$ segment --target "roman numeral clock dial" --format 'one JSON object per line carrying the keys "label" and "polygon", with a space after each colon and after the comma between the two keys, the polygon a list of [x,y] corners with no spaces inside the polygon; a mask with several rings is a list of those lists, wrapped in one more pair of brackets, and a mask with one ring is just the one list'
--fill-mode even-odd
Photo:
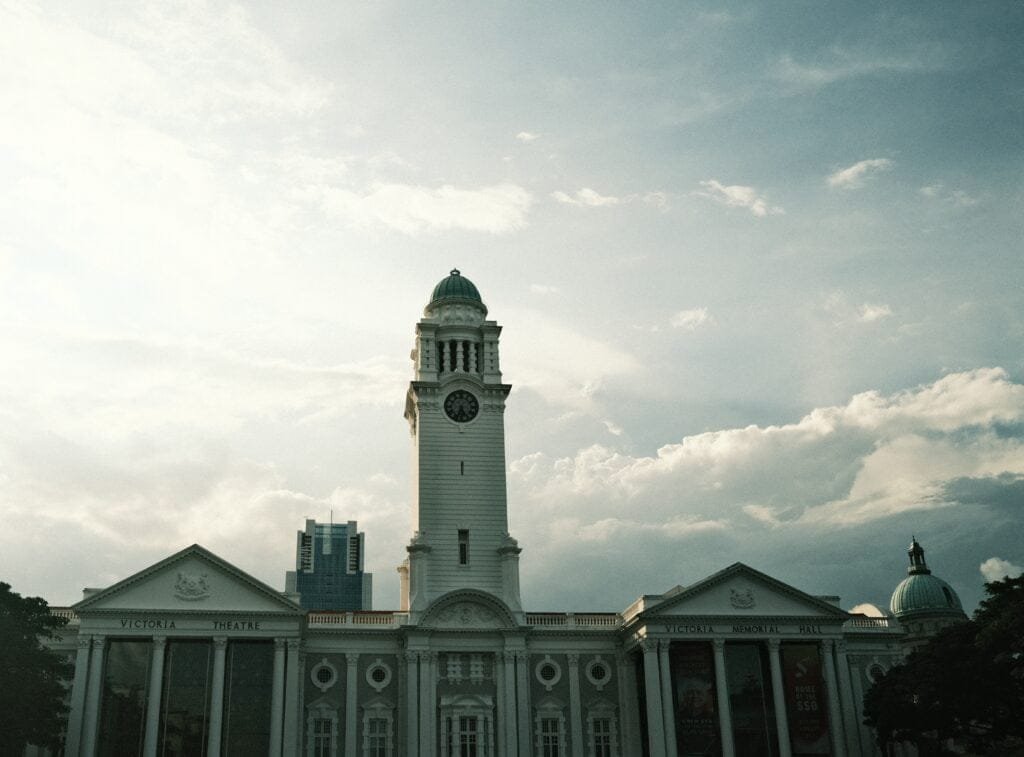
{"label": "roman numeral clock dial", "polygon": [[479,404],[477,399],[474,395],[467,391],[461,390],[456,390],[448,395],[444,401],[444,410],[448,417],[454,421],[460,423],[468,422],[474,419],[478,413],[479,409]]}

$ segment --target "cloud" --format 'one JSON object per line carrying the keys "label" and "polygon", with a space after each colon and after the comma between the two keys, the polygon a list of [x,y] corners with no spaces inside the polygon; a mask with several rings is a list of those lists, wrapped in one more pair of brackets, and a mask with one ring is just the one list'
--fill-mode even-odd
{"label": "cloud", "polygon": [[858,319],[862,322],[869,323],[883,319],[892,315],[892,310],[888,305],[882,304],[864,303],[860,308]]}
{"label": "cloud", "polygon": [[560,290],[558,287],[550,285],[538,284],[530,284],[530,291],[535,294],[546,295],[558,294]]}
{"label": "cloud", "polygon": [[706,307],[698,308],[680,311],[673,315],[670,321],[671,325],[675,328],[687,331],[694,331],[700,326],[712,320]]}
{"label": "cloud", "polygon": [[[989,368],[947,375],[928,384],[896,393],[862,392],[842,404],[815,408],[790,424],[721,429],[690,434],[647,455],[630,451],[629,430],[563,456],[535,452],[512,459],[509,466],[510,500],[516,502],[516,521],[530,524],[530,561],[524,563],[524,576],[544,597],[559,593],[546,587],[544,576],[587,564],[583,591],[619,596],[624,605],[654,577],[670,573],[665,582],[695,580],[737,558],[806,587],[808,564],[829,572],[828,580],[816,580],[826,590],[833,580],[866,592],[865,577],[849,567],[856,564],[867,570],[892,550],[891,583],[882,573],[879,593],[855,597],[878,602],[900,581],[903,540],[913,532],[952,533],[953,523],[973,533],[979,521],[1017,523],[1020,485],[1024,482],[1024,385],[1010,380],[1005,370]],[[606,545],[632,557],[607,568],[594,561],[594,549]],[[939,554],[940,541],[931,541],[932,556]],[[948,562],[932,565],[950,575]]]}
{"label": "cloud", "polygon": [[1015,578],[1024,573],[1024,568],[1014,564],[1006,560],[994,556],[981,563],[979,569],[986,582],[1000,581],[1006,578]]}
{"label": "cloud", "polygon": [[769,77],[789,86],[804,89],[817,88],[850,78],[888,73],[912,73],[933,70],[943,65],[943,55],[940,50],[923,46],[902,56],[880,56],[865,52],[834,46],[821,52],[815,61],[806,63],[798,61],[789,54],[783,54],[769,70]]}
{"label": "cloud", "polygon": [[862,160],[844,169],[837,170],[827,178],[827,182],[830,187],[844,189],[851,189],[860,188],[869,176],[876,173],[890,170],[894,164],[891,160],[884,158]]}
{"label": "cloud", "polygon": [[781,214],[785,211],[780,207],[770,206],[766,198],[759,194],[757,190],[752,187],[737,185],[724,186],[715,179],[699,182],[706,191],[696,191],[697,196],[706,197],[727,206],[745,208],[758,217],[764,217],[770,214]]}
{"label": "cloud", "polygon": [[957,207],[971,207],[979,203],[978,199],[961,190],[949,190],[941,183],[921,187],[919,191],[921,195],[933,199],[951,204]]}
{"label": "cloud", "polygon": [[435,188],[404,184],[381,184],[365,194],[338,188],[326,188],[323,193],[323,203],[328,212],[360,225],[383,225],[413,236],[421,232],[457,229],[502,234],[524,227],[533,199],[525,189],[513,184],[503,184],[475,189],[463,189],[448,185]]}
{"label": "cloud", "polygon": [[533,133],[526,131],[522,131],[516,134],[516,139],[520,141],[528,143],[536,140],[540,138],[540,134]]}
{"label": "cloud", "polygon": [[613,205],[620,203],[620,198],[612,196],[603,196],[589,188],[581,188],[573,196],[561,191],[556,191],[551,194],[552,198],[561,203],[578,206],[597,207]]}

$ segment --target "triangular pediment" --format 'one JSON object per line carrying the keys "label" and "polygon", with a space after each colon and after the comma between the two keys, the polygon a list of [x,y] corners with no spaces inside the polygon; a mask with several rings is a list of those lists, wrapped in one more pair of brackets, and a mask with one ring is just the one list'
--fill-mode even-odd
{"label": "triangular pediment", "polygon": [[736,563],[722,571],[684,588],[678,587],[652,603],[648,597],[647,606],[642,614],[645,618],[696,617],[771,617],[812,618],[842,622],[848,617],[844,611],[828,602],[803,592],[741,563]]}
{"label": "triangular pediment", "polygon": [[278,592],[200,546],[193,545],[123,580],[84,599],[73,607],[80,614],[111,612],[123,613],[127,611],[196,613],[223,612],[266,613],[300,615],[304,610]]}

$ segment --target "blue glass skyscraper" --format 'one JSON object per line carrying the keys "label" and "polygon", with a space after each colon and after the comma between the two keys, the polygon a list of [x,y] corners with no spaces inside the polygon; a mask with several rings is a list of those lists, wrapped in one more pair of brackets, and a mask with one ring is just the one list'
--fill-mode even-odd
{"label": "blue glass skyscraper", "polygon": [[299,602],[306,610],[369,610],[372,606],[372,574],[364,573],[364,534],[358,531],[356,522],[322,524],[307,518],[304,530],[297,532],[296,549],[296,570],[287,572],[286,591],[300,594]]}

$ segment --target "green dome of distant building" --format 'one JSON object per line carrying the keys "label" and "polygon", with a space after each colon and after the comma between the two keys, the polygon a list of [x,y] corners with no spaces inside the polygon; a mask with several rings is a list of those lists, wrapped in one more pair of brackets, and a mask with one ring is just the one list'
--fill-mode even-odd
{"label": "green dome of distant building", "polygon": [[961,602],[955,591],[943,580],[931,574],[924,560],[924,550],[914,538],[908,550],[911,563],[908,569],[909,575],[895,588],[890,601],[890,611],[898,618],[920,613],[935,614],[963,614]]}
{"label": "green dome of distant building", "polygon": [[457,269],[452,269],[449,275],[437,284],[433,290],[428,307],[432,306],[444,300],[468,300],[483,305],[482,299],[476,286]]}

